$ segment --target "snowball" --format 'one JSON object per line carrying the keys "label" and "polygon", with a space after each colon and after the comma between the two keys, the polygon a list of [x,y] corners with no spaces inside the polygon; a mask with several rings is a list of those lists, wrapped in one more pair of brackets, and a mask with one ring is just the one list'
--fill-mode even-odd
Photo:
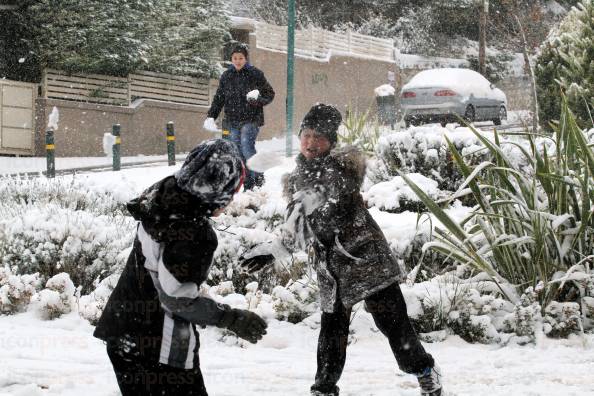
{"label": "snowball", "polygon": [[263,151],[259,152],[250,158],[247,162],[247,167],[251,170],[258,172],[264,172],[272,168],[282,165],[284,161],[284,157],[280,154],[275,152],[269,152]]}
{"label": "snowball", "polygon": [[49,116],[48,127],[48,129],[54,130],[54,131],[58,129],[59,115],[58,107],[54,106]]}
{"label": "snowball", "polygon": [[384,84],[374,89],[375,96],[379,97],[390,96],[396,95],[395,94],[395,88],[392,86],[388,84]]}
{"label": "snowball", "polygon": [[259,90],[256,89],[251,91],[246,95],[246,97],[249,100],[257,100],[260,94]]}
{"label": "snowball", "polygon": [[109,157],[113,156],[113,145],[115,144],[116,138],[115,136],[110,133],[104,133],[103,139],[102,141],[103,147],[103,151],[105,155]]}

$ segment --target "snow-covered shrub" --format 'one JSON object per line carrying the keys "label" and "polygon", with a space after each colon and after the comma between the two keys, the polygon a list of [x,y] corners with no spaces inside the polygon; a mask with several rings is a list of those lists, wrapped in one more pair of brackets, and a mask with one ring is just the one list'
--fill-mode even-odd
{"label": "snow-covered shrub", "polygon": [[580,332],[581,328],[580,319],[581,313],[579,304],[571,302],[561,303],[553,301],[545,309],[545,314],[543,320],[544,325],[543,326],[544,331],[548,336],[556,338],[565,338],[571,334]]}
{"label": "snow-covered shrub", "polygon": [[553,30],[546,41],[541,45],[540,52],[536,62],[535,74],[538,92],[540,120],[545,127],[549,128],[549,122],[553,120],[559,120],[563,103],[560,93],[564,92],[576,117],[578,124],[583,128],[592,126],[591,116],[594,112],[594,104],[591,100],[594,95],[594,73],[592,73],[592,64],[594,58],[594,3],[590,0],[581,0],[567,15],[558,28]]}
{"label": "snow-covered shrub", "polygon": [[459,151],[451,146],[452,153],[458,167],[466,178],[464,186],[478,205],[459,222],[447,213],[408,177],[403,176],[443,226],[435,228],[435,240],[428,247],[449,256],[458,262],[470,264],[476,271],[483,272],[500,285],[508,300],[515,302],[521,292],[516,285],[542,285],[543,291],[538,293],[540,307],[544,309],[554,297],[559,286],[555,280],[556,272],[567,271],[594,251],[594,219],[591,215],[591,209],[594,205],[594,163],[588,141],[589,135],[578,128],[570,110],[565,106],[560,127],[550,146],[543,146],[528,133],[524,139],[530,143],[529,149],[519,151],[521,159],[516,158],[516,151],[504,151],[510,142],[486,139],[481,132],[473,130],[474,134],[488,150],[492,159],[475,166],[463,159]]}
{"label": "snow-covered shrub", "polygon": [[592,330],[594,327],[594,297],[587,296],[582,298],[582,309],[583,315],[582,319],[585,330]]}
{"label": "snow-covered shrub", "polygon": [[542,320],[541,307],[539,303],[537,294],[531,286],[522,295],[519,302],[514,306],[513,313],[507,315],[504,321],[504,330],[507,332],[512,332],[523,339],[527,342],[533,342],[535,339],[537,331],[541,331],[537,327],[542,326]]}
{"label": "snow-covered shrub", "polygon": [[45,319],[52,320],[57,318],[64,314],[71,313],[75,300],[74,296],[76,289],[68,274],[63,272],[56,275],[49,279],[46,284],[46,288],[40,292],[37,296],[39,303],[38,309],[41,316]]}
{"label": "snow-covered shrub", "polygon": [[[419,212],[425,207],[422,202],[411,189],[401,176],[394,176],[391,180],[375,184],[370,189],[363,193],[363,197],[368,206],[374,206],[383,211],[398,213],[405,211]],[[446,195],[439,190],[437,182],[418,173],[412,173],[408,176],[422,188],[432,199],[437,200],[442,198]]]}
{"label": "snow-covered shrub", "polygon": [[470,311],[472,310],[469,305],[466,310],[456,311],[452,311],[448,317],[448,325],[454,333],[458,335],[467,342],[478,342],[487,344],[496,340],[497,334],[488,315],[472,315]]}
{"label": "snow-covered shrub", "polygon": [[464,128],[458,128],[464,131],[449,132],[443,128],[425,127],[418,127],[383,136],[379,140],[376,151],[382,173],[376,172],[368,176],[374,177],[370,182],[374,183],[389,180],[398,175],[398,171],[408,174],[417,173],[436,181],[440,190],[455,191],[463,180],[462,174],[454,165],[451,153],[448,148],[445,136],[449,138],[457,149],[465,154],[465,158],[472,164],[478,164],[486,158],[486,154],[476,136]]}
{"label": "snow-covered shrub", "polygon": [[76,179],[58,178],[50,180],[45,178],[28,179],[4,177],[0,185],[0,259],[2,264],[8,266],[17,274],[39,273],[44,282],[59,272],[67,272],[75,284],[83,286],[83,291],[88,293],[93,290],[94,282],[107,274],[119,271],[125,262],[127,250],[133,240],[134,220],[128,216],[121,198],[107,189],[95,188]]}
{"label": "snow-covered shrub", "polygon": [[53,204],[48,204],[43,206],[14,208],[11,222],[4,225],[4,236],[0,243],[0,252],[3,264],[9,266],[15,271],[22,274],[38,272],[42,278],[48,279],[60,272],[67,272],[75,283],[83,287],[83,292],[90,292],[96,280],[114,272],[119,272],[125,263],[134,234],[134,220],[130,217],[99,215],[90,212],[59,207]]}
{"label": "snow-covered shrub", "polygon": [[491,295],[481,295],[478,289],[472,289],[466,289],[460,296],[460,300],[455,302],[447,316],[447,325],[453,332],[468,342],[473,342],[490,343],[499,339],[498,332],[493,322],[492,314],[495,308],[504,308],[498,303],[498,299]]}
{"label": "snow-covered shrub", "polygon": [[101,191],[91,188],[77,179],[68,180],[61,178],[54,179],[40,178],[29,179],[17,177],[3,177],[0,186],[0,211],[8,210],[23,206],[43,206],[50,203],[60,207],[67,208],[76,211],[87,211],[99,215],[118,215],[127,214],[124,202],[115,198],[113,194],[108,191]]}
{"label": "snow-covered shrub", "polygon": [[290,268],[282,269],[278,272],[271,266],[255,274],[248,274],[239,265],[239,258],[253,247],[272,240],[278,237],[278,229],[284,222],[284,215],[286,208],[286,203],[279,197],[269,197],[265,191],[250,191],[236,195],[224,214],[216,218],[215,229],[217,233],[219,243],[214,255],[213,263],[209,274],[208,283],[214,285],[231,280],[236,290],[243,290],[249,283],[257,281],[264,292],[271,293],[275,285],[286,284],[291,279],[298,279],[304,274],[305,264],[298,254],[294,255]]}
{"label": "snow-covered shrub", "polygon": [[290,284],[286,287],[280,286],[276,286],[272,292],[273,308],[276,313],[277,320],[285,320],[292,323],[298,323],[315,312],[318,308],[317,302],[319,293],[318,288],[307,279],[303,278]]}
{"label": "snow-covered shrub", "polygon": [[110,296],[116,285],[119,278],[119,274],[113,274],[102,280],[94,291],[87,295],[82,296],[79,300],[79,312],[80,316],[89,321],[92,325],[96,325],[103,311]]}
{"label": "snow-covered shrub", "polygon": [[8,267],[0,267],[0,314],[12,314],[25,311],[30,302],[32,297],[41,284],[39,278],[39,274],[14,275]]}

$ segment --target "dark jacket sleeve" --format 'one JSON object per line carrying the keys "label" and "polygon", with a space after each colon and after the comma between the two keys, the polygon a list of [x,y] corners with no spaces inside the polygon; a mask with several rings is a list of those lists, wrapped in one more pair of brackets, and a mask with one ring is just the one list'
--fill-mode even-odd
{"label": "dark jacket sleeve", "polygon": [[269,83],[265,77],[263,72],[257,69],[256,68],[255,73],[255,78],[257,89],[259,90],[260,94],[257,101],[256,101],[258,105],[263,106],[270,104],[273,100],[275,96],[275,93],[272,87]]}
{"label": "dark jacket sleeve", "polygon": [[[199,245],[191,241],[180,240],[165,243],[165,247],[163,253],[163,262],[165,266],[174,277],[181,283],[192,282],[199,285],[206,280],[213,256],[214,250],[212,247],[205,244]],[[215,250],[217,245],[214,245]]]}
{"label": "dark jacket sleeve", "polygon": [[198,297],[193,299],[187,298],[177,298],[168,296],[161,292],[159,295],[159,302],[165,307],[174,315],[192,323],[199,325],[218,325],[227,312],[232,309],[226,304],[220,304],[208,297]]}
{"label": "dark jacket sleeve", "polygon": [[[199,285],[206,280],[213,256],[217,246],[216,235],[211,228],[203,228],[198,236],[194,231],[178,226],[176,239],[167,241],[163,253],[163,263],[172,275],[181,283],[192,282]],[[219,304],[207,297],[183,298],[168,296],[164,291],[159,291],[159,299],[162,305],[174,315],[195,324],[202,325],[217,325],[226,312],[231,308],[223,304]]]}
{"label": "dark jacket sleeve", "polygon": [[226,75],[224,72],[219,81],[219,84],[216,92],[213,98],[211,106],[207,114],[207,117],[217,119],[224,106],[225,100],[225,95],[224,93],[226,81]]}

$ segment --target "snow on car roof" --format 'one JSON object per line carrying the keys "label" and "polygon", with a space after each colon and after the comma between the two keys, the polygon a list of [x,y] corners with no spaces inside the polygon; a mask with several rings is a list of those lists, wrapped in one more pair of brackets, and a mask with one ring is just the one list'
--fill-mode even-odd
{"label": "snow on car roof", "polygon": [[496,96],[504,100],[505,96],[502,91],[497,89],[493,90],[490,88],[490,84],[488,80],[480,74],[470,69],[454,68],[440,68],[421,71],[417,74],[406,84],[402,87],[402,91],[407,90],[423,88],[449,88],[462,95],[470,95],[471,93],[477,96]]}

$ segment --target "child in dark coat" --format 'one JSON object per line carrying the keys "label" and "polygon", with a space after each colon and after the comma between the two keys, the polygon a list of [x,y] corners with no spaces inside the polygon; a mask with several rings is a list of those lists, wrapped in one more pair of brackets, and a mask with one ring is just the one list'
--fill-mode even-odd
{"label": "child in dark coat", "polygon": [[[426,352],[419,340],[408,318],[405,301],[398,282],[403,276],[380,228],[367,210],[360,191],[365,172],[365,159],[361,151],[353,148],[334,149],[337,141],[337,131],[342,119],[336,108],[322,104],[313,106],[302,121],[300,133],[300,152],[295,170],[285,178],[285,194],[289,204],[283,231],[282,246],[299,248],[310,252],[313,257],[320,291],[322,314],[317,356],[318,366],[314,384],[311,388],[312,395],[339,395],[337,384],[345,363],[351,311],[354,304],[364,301],[379,330],[387,337],[394,355],[401,370],[417,376],[423,396],[441,396],[441,374],[431,355]],[[243,265],[251,272],[259,270],[274,259],[261,245],[244,255]],[[280,258],[277,240],[270,252]]]}
{"label": "child in dark coat", "polygon": [[217,244],[217,237],[207,217],[219,215],[242,185],[245,172],[240,155],[233,143],[219,139],[204,142],[191,151],[181,169],[176,173],[156,183],[135,199],[128,203],[128,210],[139,223],[132,251],[126,265],[97,325],[94,336],[106,341],[108,355],[112,363],[123,396],[154,395],[207,395],[199,365],[198,351],[199,343],[198,333],[194,325],[212,325],[231,330],[238,336],[255,344],[265,334],[267,325],[258,315],[246,310],[233,309],[199,294],[199,285],[206,280]]}

